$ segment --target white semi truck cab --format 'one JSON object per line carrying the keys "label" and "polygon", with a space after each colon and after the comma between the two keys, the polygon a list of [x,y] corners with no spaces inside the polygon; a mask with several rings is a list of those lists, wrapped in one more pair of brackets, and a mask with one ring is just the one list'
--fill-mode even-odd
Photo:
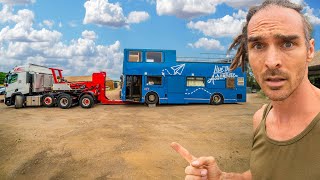
{"label": "white semi truck cab", "polygon": [[20,66],[16,67],[8,73],[5,79],[6,90],[5,99],[5,104],[9,106],[12,105],[16,105],[17,108],[25,104],[27,106],[41,106],[41,97],[45,92],[50,92],[53,85],[52,71],[46,67],[33,64],[28,65]]}

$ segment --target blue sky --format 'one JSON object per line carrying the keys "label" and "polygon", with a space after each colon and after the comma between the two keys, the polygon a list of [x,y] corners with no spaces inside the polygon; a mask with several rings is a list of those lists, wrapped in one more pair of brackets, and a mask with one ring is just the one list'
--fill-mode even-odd
{"label": "blue sky", "polygon": [[[109,77],[117,80],[122,72],[123,48],[140,48],[173,49],[177,50],[177,55],[181,57],[188,56],[197,57],[201,56],[221,58],[225,57],[226,51],[234,36],[240,32],[248,7],[262,1],[260,0],[123,0],[119,1],[113,0],[92,0],[88,1],[82,0],[75,1],[59,0],[0,0],[0,71],[7,72],[15,66],[30,63],[34,63],[64,69],[65,75],[89,75],[93,72],[100,71],[106,71]],[[315,0],[292,0],[293,2],[305,5],[304,12],[314,26],[314,37],[316,41],[316,50],[320,49],[320,21],[320,3]]]}

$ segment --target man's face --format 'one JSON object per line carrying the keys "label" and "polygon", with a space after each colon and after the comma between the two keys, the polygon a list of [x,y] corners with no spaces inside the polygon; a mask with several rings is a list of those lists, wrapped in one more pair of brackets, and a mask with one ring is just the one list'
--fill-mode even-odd
{"label": "man's face", "polygon": [[295,11],[291,9],[274,6],[269,6],[253,16],[248,25],[248,50],[249,62],[256,79],[264,92],[272,101],[281,101],[287,98],[297,89],[304,78],[306,78],[307,64],[313,58],[314,44],[313,40],[310,41],[310,48],[307,50],[302,19],[300,15]]}

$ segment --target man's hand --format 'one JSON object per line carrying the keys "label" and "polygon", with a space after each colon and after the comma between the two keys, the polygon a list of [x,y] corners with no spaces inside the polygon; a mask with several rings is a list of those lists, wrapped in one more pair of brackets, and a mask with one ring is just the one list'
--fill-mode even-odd
{"label": "man's hand", "polygon": [[179,144],[174,142],[170,146],[191,164],[185,168],[186,178],[184,179],[189,180],[218,180],[222,179],[222,176],[225,175],[219,168],[214,158],[212,157],[203,157],[197,158],[195,157],[191,154],[183,147]]}

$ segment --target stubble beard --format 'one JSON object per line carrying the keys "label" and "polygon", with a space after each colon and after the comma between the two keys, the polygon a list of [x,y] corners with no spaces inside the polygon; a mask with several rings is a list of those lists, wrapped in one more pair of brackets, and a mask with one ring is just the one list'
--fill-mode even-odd
{"label": "stubble beard", "polygon": [[[262,74],[260,82],[260,86],[261,86],[263,91],[268,98],[273,101],[283,101],[290,97],[296,90],[302,82],[303,79],[305,75],[306,68],[302,67],[298,72],[295,77],[291,78],[290,75],[277,69],[275,70],[268,70],[264,73]],[[280,76],[285,77],[287,82],[285,82],[284,86],[278,87],[269,87],[263,82],[266,78],[271,76]]]}

